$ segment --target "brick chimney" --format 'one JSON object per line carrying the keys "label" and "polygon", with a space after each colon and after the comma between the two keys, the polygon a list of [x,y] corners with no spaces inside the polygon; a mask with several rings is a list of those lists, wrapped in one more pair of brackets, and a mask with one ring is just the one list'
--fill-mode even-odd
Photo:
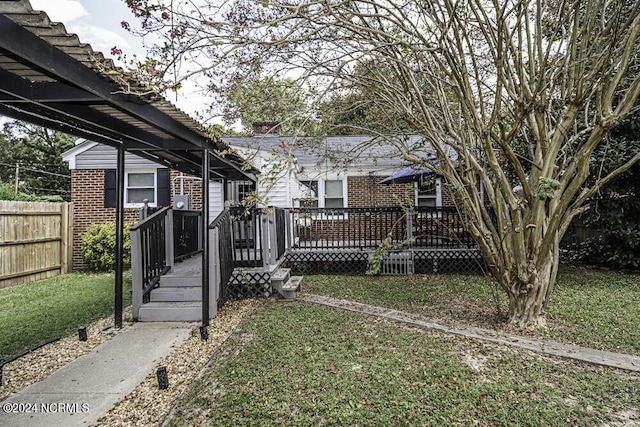
{"label": "brick chimney", "polygon": [[281,124],[275,121],[262,121],[260,122],[255,122],[252,124],[253,130],[253,135],[261,135],[272,134],[279,135],[281,130]]}

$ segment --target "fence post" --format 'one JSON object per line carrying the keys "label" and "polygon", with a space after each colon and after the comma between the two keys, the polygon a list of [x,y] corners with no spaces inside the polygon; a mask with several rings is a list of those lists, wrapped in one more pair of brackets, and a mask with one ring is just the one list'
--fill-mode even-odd
{"label": "fence post", "polygon": [[61,271],[62,274],[68,273],[72,270],[73,248],[73,204],[65,202],[61,204],[61,209],[60,213],[61,217],[61,242],[60,249]]}
{"label": "fence post", "polygon": [[165,217],[165,251],[166,265],[172,269],[173,269],[175,263],[174,226],[174,214],[173,209],[169,209]]}
{"label": "fence post", "polygon": [[140,230],[137,229],[130,232],[131,256],[132,284],[132,309],[133,319],[138,320],[139,310],[142,304],[142,282],[143,282],[141,236]]}

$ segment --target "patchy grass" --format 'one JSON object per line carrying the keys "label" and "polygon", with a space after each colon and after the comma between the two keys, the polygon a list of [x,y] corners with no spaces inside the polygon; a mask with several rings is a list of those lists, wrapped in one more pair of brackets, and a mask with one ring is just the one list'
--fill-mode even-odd
{"label": "patchy grass", "polygon": [[603,350],[623,352],[640,356],[640,276],[610,271],[609,272],[583,269],[564,269],[552,295],[549,311],[549,316],[551,328],[549,333],[552,337]]}
{"label": "patchy grass", "polygon": [[[74,333],[80,325],[84,325],[113,314],[114,294],[114,274],[93,275],[77,273],[71,273],[36,282],[0,290],[0,362],[5,361],[24,352],[61,337]],[[130,281],[125,280],[124,289],[124,305],[130,304]]]}
{"label": "patchy grass", "polygon": [[301,426],[334,425],[462,426],[473,425],[493,426],[506,425],[530,426],[557,425],[589,426],[631,419],[638,420],[640,403],[639,378],[611,370],[549,359],[527,352],[434,333],[359,315],[301,303],[265,302],[254,317],[229,339],[223,348],[210,362],[202,376],[193,383],[187,395],[177,406],[169,421],[169,426],[258,426],[292,425]]}
{"label": "patchy grass", "polygon": [[[488,276],[448,276],[374,277],[342,276],[305,276],[304,291],[417,313],[443,322],[454,321],[487,328],[501,328],[506,321],[507,303],[506,296]],[[544,338],[586,346],[604,350],[640,355],[640,276],[621,273],[571,268],[563,268],[561,272],[548,309],[548,330],[544,332]]]}

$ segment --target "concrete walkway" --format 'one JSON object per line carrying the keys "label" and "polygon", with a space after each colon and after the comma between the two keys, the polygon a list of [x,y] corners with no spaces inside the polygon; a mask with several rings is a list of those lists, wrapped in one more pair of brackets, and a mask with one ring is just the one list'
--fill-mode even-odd
{"label": "concrete walkway", "polygon": [[0,412],[0,426],[22,427],[33,426],[64,427],[85,426],[94,424],[128,393],[135,389],[146,377],[149,373],[154,372],[159,362],[189,337],[194,324],[184,323],[137,323],[124,328],[113,337],[90,352],[76,359],[44,379],[7,398],[2,404]]}
{"label": "concrete walkway", "polygon": [[493,330],[459,325],[453,326],[448,326],[433,322],[420,315],[344,300],[312,294],[301,293],[297,295],[298,300],[319,304],[338,309],[350,311],[405,323],[414,326],[485,341],[521,348],[548,355],[585,362],[598,365],[640,372],[640,357],[625,354],[596,350],[579,346],[549,341],[544,341],[534,338],[512,335]]}

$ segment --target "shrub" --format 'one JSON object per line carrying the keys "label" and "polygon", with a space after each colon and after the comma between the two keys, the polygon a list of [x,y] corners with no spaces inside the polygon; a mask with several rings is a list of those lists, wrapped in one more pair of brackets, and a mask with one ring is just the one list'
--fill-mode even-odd
{"label": "shrub", "polygon": [[[115,270],[116,260],[116,227],[114,222],[99,224],[94,224],[88,228],[83,238],[82,256],[89,267],[93,271],[107,272]],[[131,224],[124,224],[124,249],[123,258],[125,266],[130,266],[131,254],[130,235],[129,231]]]}

